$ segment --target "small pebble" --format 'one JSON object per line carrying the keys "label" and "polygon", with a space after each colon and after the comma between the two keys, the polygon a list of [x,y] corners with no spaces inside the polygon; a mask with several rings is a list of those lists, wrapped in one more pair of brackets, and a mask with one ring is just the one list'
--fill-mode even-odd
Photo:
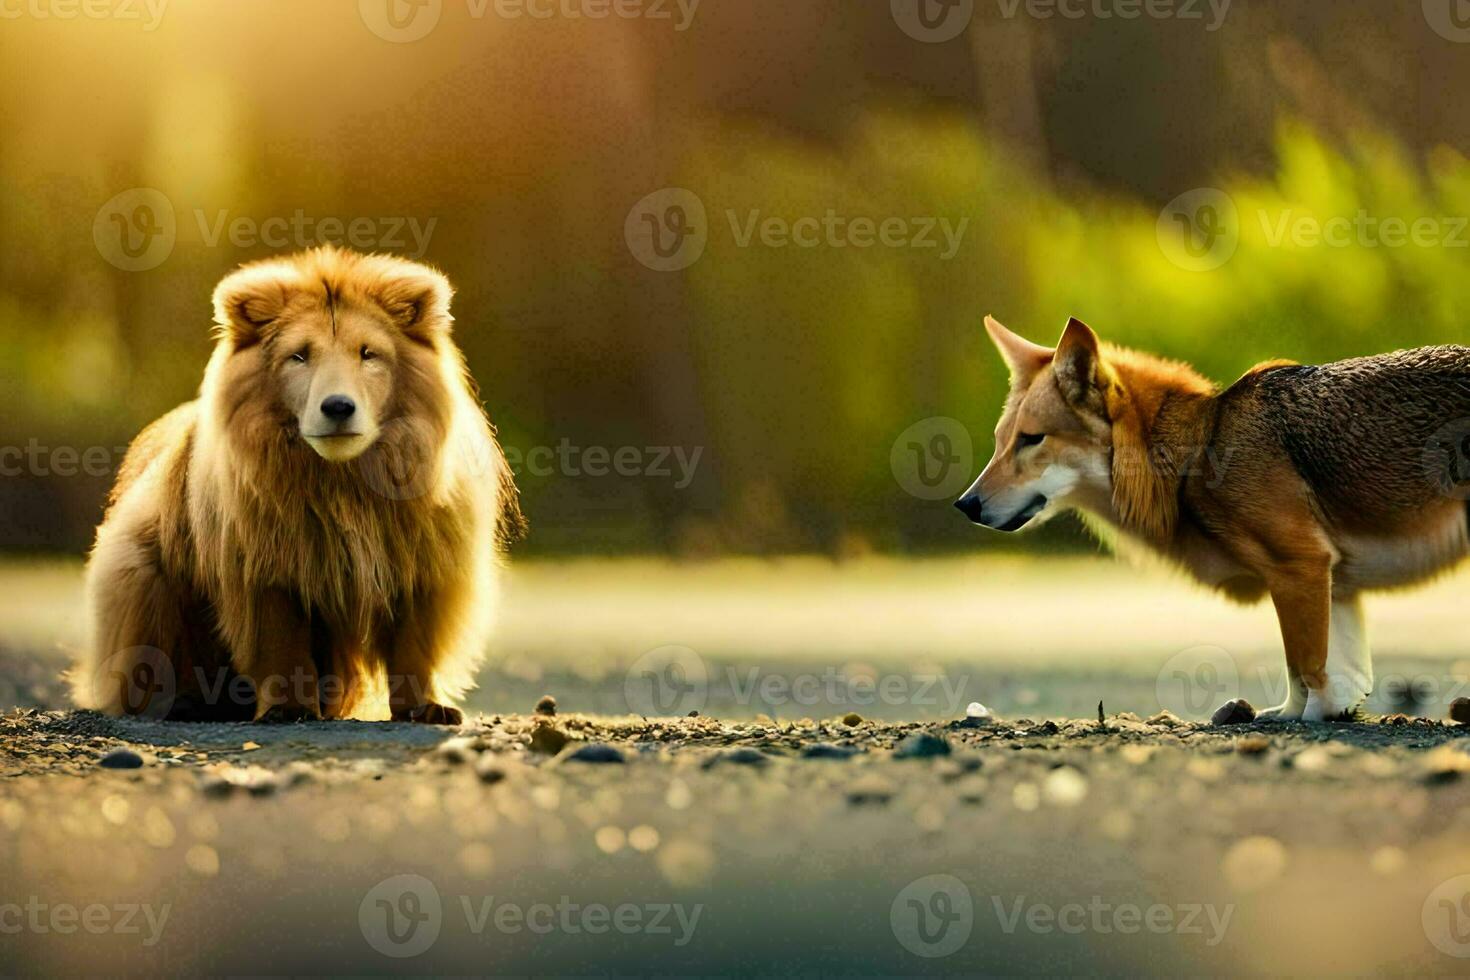
{"label": "small pebble", "polygon": [[1069,766],[1062,766],[1051,771],[1043,782],[1041,790],[1044,797],[1052,805],[1070,807],[1078,805],[1086,798],[1089,789],[1087,778],[1078,770]]}
{"label": "small pebble", "polygon": [[895,752],[895,758],[924,758],[949,755],[951,751],[950,743],[943,737],[927,732],[921,732],[909,736],[900,743]]}
{"label": "small pebble", "polygon": [[893,796],[895,792],[894,786],[886,780],[876,775],[868,775],[857,779],[848,785],[846,792],[849,803],[856,805],[879,804],[888,802]]}
{"label": "small pebble", "polygon": [[1314,745],[1304,749],[1289,758],[1292,768],[1302,772],[1313,773],[1320,773],[1326,771],[1331,764],[1331,756],[1326,749],[1321,746]]}
{"label": "small pebble", "polygon": [[111,751],[104,755],[99,762],[100,766],[111,769],[135,769],[143,767],[143,759],[139,754],[129,749],[119,748]]}
{"label": "small pebble", "polygon": [[476,765],[475,771],[480,780],[488,784],[498,783],[506,778],[506,772],[493,755],[486,754],[481,756]]}
{"label": "small pebble", "polygon": [[1255,709],[1244,699],[1234,699],[1223,704],[1215,712],[1211,720],[1212,725],[1221,726],[1250,723],[1254,721],[1256,717]]}
{"label": "small pebble", "polygon": [[577,749],[568,756],[568,760],[591,763],[615,763],[620,764],[625,762],[625,756],[621,750],[613,746],[602,743],[590,743]]}
{"label": "small pebble", "polygon": [[570,740],[569,735],[550,724],[540,724],[533,730],[531,738],[531,750],[542,754],[553,755],[560,753]]}
{"label": "small pebble", "polygon": [[199,787],[201,792],[206,796],[212,798],[224,798],[230,796],[235,788],[234,784],[228,780],[218,775],[209,775],[200,780]]}
{"label": "small pebble", "polygon": [[805,747],[802,752],[803,758],[820,759],[846,759],[858,754],[859,750],[854,746],[829,743],[815,743]]}
{"label": "small pebble", "polygon": [[1266,836],[1251,836],[1238,841],[1229,848],[1222,861],[1222,871],[1227,882],[1234,888],[1243,892],[1255,891],[1269,884],[1280,877],[1288,862],[1287,848],[1277,839]]}
{"label": "small pebble", "polygon": [[1449,715],[1452,721],[1461,724],[1470,724],[1470,697],[1461,697],[1456,699],[1450,704]]}
{"label": "small pebble", "polygon": [[983,727],[992,723],[994,718],[989,708],[979,702],[971,702],[966,709],[966,717],[958,724],[962,727],[969,728]]}
{"label": "small pebble", "polygon": [[1470,769],[1470,755],[1450,744],[1444,744],[1427,753],[1423,760],[1426,781],[1433,784],[1453,782],[1463,777]]}
{"label": "small pebble", "polygon": [[458,736],[446,740],[438,745],[434,751],[435,756],[447,762],[458,764],[470,762],[476,757],[477,741],[472,737]]}
{"label": "small pebble", "polygon": [[1244,755],[1258,755],[1267,751],[1270,747],[1270,740],[1264,736],[1246,736],[1235,740],[1235,752]]}
{"label": "small pebble", "polygon": [[703,764],[705,768],[724,762],[745,765],[763,765],[769,762],[769,756],[759,750],[748,747],[737,747],[724,752],[710,758]]}
{"label": "small pebble", "polygon": [[556,715],[557,703],[555,699],[552,695],[547,694],[542,696],[537,703],[535,707],[535,712],[537,715],[550,717]]}
{"label": "small pebble", "polygon": [[849,727],[855,727],[861,725],[864,719],[860,715],[854,712],[846,715],[842,718],[843,723]]}

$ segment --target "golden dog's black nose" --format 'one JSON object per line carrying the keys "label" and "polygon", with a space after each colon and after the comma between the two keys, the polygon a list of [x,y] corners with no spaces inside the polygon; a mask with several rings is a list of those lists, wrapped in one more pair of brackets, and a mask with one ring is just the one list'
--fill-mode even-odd
{"label": "golden dog's black nose", "polygon": [[328,397],[322,402],[321,409],[322,414],[328,418],[338,422],[344,421],[355,412],[355,403],[351,398],[341,395],[333,395]]}

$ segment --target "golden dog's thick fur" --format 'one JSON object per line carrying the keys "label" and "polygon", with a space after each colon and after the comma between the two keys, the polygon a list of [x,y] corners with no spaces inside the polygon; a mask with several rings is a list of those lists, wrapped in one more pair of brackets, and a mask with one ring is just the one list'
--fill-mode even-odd
{"label": "golden dog's thick fur", "polygon": [[[218,339],[197,398],[149,425],[129,449],[87,567],[90,648],[73,681],[78,703],[111,713],[182,717],[280,719],[359,716],[453,723],[461,716],[451,705],[472,685],[491,622],[503,545],[521,527],[514,484],[450,332],[450,285],[431,268],[394,258],[323,248],[243,267],[220,283],[214,297]],[[322,390],[353,393],[358,407],[350,432],[323,431]]]}

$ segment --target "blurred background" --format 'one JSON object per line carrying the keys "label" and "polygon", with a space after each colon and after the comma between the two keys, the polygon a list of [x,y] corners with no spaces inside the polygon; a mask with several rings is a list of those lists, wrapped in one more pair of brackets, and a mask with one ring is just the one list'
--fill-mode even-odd
{"label": "blurred background", "polygon": [[[125,444],[146,422],[194,393],[209,351],[210,290],[237,263],[328,241],[417,257],[443,268],[457,288],[457,333],[517,472],[533,533],[516,551],[520,586],[502,648],[535,679],[547,656],[608,665],[665,641],[747,657],[756,649],[815,649],[832,662],[915,651],[952,657],[1076,650],[1043,612],[1014,635],[995,631],[1028,596],[1071,586],[1111,617],[1114,645],[1151,657],[1223,637],[1276,663],[1270,611],[1229,609],[1167,578],[1096,572],[1094,544],[1068,519],[1019,540],[970,528],[948,506],[988,458],[1006,379],[979,326],[985,312],[1046,343],[1076,314],[1111,339],[1188,360],[1223,383],[1266,357],[1312,361],[1464,338],[1470,287],[1470,113],[1470,25],[1457,2],[1193,0],[1150,5],[1009,0],[702,0],[606,3],[565,0],[376,0],[108,3],[77,9],[40,0],[8,14],[0,32],[0,244],[0,551],[17,560],[3,618],[30,648],[75,644],[77,571]],[[1448,641],[1422,603],[1380,645],[1441,653]],[[588,596],[616,582],[651,585],[649,604],[590,620]],[[563,560],[595,555],[639,563],[566,593]],[[669,598],[699,581],[713,598],[672,617]],[[1079,553],[1063,563],[995,564],[994,554]],[[584,636],[550,630],[566,603],[582,609]],[[1090,712],[1089,695],[1047,702],[1042,707]],[[714,629],[744,598],[737,636]],[[811,559],[746,567],[737,561],[796,555]],[[634,641],[628,622],[663,624]]]}
{"label": "blurred background", "polygon": [[[237,263],[329,240],[416,256],[440,266],[457,286],[458,335],[507,446],[529,455],[519,478],[534,530],[523,555],[932,552],[976,546],[942,499],[922,499],[894,478],[893,446],[909,426],[937,417],[958,420],[974,437],[951,479],[963,486],[988,456],[1005,379],[978,326],[985,312],[1045,343],[1075,314],[1110,338],[1187,359],[1224,382],[1263,358],[1321,359],[1464,338],[1470,232],[1448,219],[1470,214],[1469,52],[1415,2],[1179,2],[1170,17],[1097,16],[1087,4],[938,3],[932,29],[882,2],[758,0],[649,1],[635,18],[543,0],[190,3],[154,0],[94,18],[59,7],[8,19],[0,36],[3,197],[0,201],[0,444],[40,448],[0,479],[0,550],[78,554],[88,545],[120,448],[149,420],[193,394],[209,351],[210,290]],[[671,186],[693,193],[706,210],[705,250],[687,268],[659,272],[640,261],[627,233],[640,200]],[[1201,187],[1225,195],[1238,211],[1219,218],[1239,241],[1224,264],[1199,271],[1160,240],[1161,211]],[[820,219],[904,221],[888,246],[842,224],[809,247],[747,230],[753,221]],[[1433,220],[1438,234],[1404,242],[1356,229],[1339,244],[1310,243],[1297,226],[1364,214],[1370,222]],[[1051,547],[1086,546],[1074,526],[1049,532]],[[623,476],[597,460],[627,446]]]}

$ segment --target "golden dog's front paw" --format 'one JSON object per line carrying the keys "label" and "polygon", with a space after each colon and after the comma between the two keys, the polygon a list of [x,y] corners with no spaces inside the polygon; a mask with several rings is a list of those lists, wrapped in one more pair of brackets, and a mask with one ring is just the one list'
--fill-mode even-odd
{"label": "golden dog's front paw", "polygon": [[457,708],[430,702],[409,708],[394,709],[393,721],[438,725],[457,726],[463,724],[463,713]]}
{"label": "golden dog's front paw", "polygon": [[319,708],[313,705],[281,703],[264,707],[256,713],[255,722],[265,724],[280,724],[307,721],[320,721],[322,717]]}

